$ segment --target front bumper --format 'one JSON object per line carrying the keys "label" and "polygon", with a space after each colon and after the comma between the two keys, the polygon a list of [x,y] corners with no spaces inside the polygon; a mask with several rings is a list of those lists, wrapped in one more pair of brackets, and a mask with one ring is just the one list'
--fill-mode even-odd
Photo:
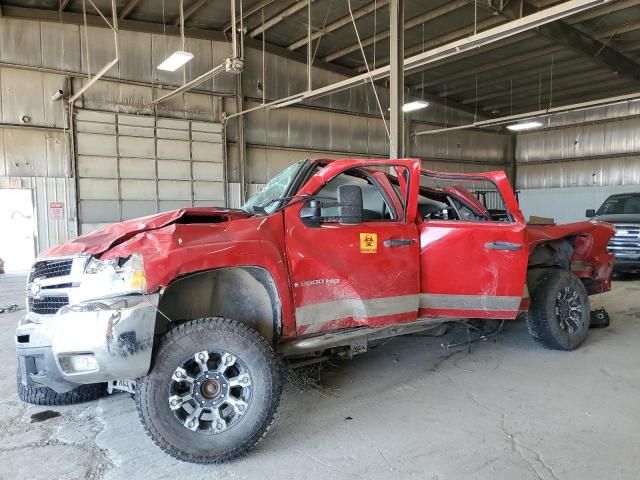
{"label": "front bumper", "polygon": [[614,261],[614,271],[619,272],[636,272],[640,271],[640,258],[634,259],[630,258],[616,257]]}
{"label": "front bumper", "polygon": [[80,303],[64,307],[54,316],[40,316],[29,312],[21,321],[16,332],[16,347],[22,383],[50,387],[60,394],[69,391],[80,385],[125,379],[134,379],[147,374],[150,366],[153,343],[158,295],[131,295]]}

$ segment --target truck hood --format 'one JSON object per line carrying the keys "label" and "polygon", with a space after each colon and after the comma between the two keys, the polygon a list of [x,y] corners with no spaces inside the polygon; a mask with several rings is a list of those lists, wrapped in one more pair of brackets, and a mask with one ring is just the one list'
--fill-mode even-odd
{"label": "truck hood", "polygon": [[603,215],[595,217],[595,219],[606,222],[614,224],[621,223],[636,223],[640,224],[640,214],[611,214],[607,215]]}
{"label": "truck hood", "polygon": [[179,209],[108,225],[93,231],[74,240],[49,249],[43,252],[39,258],[51,258],[84,254],[99,255],[111,248],[130,239],[139,233],[165,227],[172,224],[181,223],[222,223],[237,219],[250,217],[251,215],[241,210],[235,210],[203,207]]}

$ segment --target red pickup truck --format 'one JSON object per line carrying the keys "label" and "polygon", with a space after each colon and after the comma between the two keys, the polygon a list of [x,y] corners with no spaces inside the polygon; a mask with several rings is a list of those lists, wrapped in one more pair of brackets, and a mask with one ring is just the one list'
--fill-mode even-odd
{"label": "red pickup truck", "polygon": [[95,397],[107,382],[136,378],[136,404],[142,422],[150,437],[166,452],[185,461],[205,463],[225,461],[241,455],[256,444],[272,423],[281,392],[280,359],[292,363],[365,352],[370,341],[430,329],[455,319],[510,320],[525,312],[530,334],[545,347],[568,350],[578,347],[587,334],[590,321],[589,295],[609,290],[613,259],[606,246],[615,229],[608,224],[594,221],[563,225],[527,226],[504,172],[461,174],[422,170],[420,160],[317,160],[298,161],[275,177],[241,209],[186,208],[108,226],[43,253],[32,268],[27,289],[28,312],[17,329],[18,389],[22,399],[38,403],[75,401]]}

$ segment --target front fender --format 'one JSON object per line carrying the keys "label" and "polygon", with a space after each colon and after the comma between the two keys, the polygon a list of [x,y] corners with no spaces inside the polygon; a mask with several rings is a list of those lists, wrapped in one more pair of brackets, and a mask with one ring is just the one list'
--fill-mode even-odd
{"label": "front fender", "polygon": [[222,223],[204,223],[172,224],[165,227],[136,234],[130,239],[105,253],[102,259],[125,257],[137,252],[143,256],[145,273],[148,292],[155,292],[166,287],[175,279],[198,272],[233,267],[259,267],[269,272],[274,282],[281,303],[282,315],[282,332],[285,337],[295,332],[295,325],[285,252],[282,212],[277,212],[269,216],[244,218]]}

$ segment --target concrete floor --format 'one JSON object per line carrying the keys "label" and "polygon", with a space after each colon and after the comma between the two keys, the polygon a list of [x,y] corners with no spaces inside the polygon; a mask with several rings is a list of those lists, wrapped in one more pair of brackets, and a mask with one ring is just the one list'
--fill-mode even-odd
{"label": "concrete floor", "polygon": [[[613,292],[592,299],[592,306],[604,305],[612,316],[612,327],[591,331],[586,344],[572,353],[545,350],[530,339],[522,322],[509,324],[496,342],[474,344],[470,355],[466,348],[446,351],[439,347],[444,338],[410,337],[396,339],[351,361],[341,361],[323,368],[320,384],[304,389],[289,384],[285,392],[277,421],[270,433],[247,458],[223,466],[199,466],[182,463],[162,453],[144,434],[130,396],[120,393],[93,403],[70,407],[37,407],[20,403],[15,392],[14,330],[21,312],[0,315],[0,479],[107,478],[163,479],[188,478],[280,479],[387,478],[451,479],[636,479],[640,468],[640,281],[615,281]],[[24,275],[0,275],[0,305],[10,301],[23,305]],[[48,409],[60,415],[38,423],[32,416]],[[447,340],[460,334],[448,334]]]}

